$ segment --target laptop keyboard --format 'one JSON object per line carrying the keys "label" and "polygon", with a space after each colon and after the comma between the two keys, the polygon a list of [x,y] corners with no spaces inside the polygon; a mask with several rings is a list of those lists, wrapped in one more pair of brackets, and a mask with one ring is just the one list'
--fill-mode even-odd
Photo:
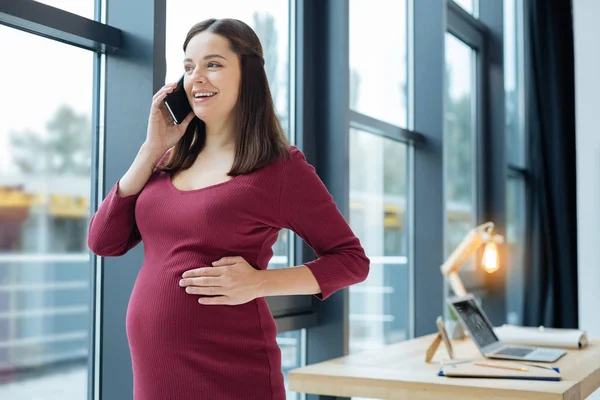
{"label": "laptop keyboard", "polygon": [[519,357],[523,357],[527,355],[533,351],[532,349],[513,347],[506,347],[494,353],[494,354],[498,355],[502,355]]}

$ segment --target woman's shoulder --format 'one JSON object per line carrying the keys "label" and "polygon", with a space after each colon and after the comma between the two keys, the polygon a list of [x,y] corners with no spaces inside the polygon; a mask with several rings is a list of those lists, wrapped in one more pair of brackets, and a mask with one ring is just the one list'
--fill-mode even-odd
{"label": "woman's shoulder", "polygon": [[287,166],[296,164],[299,162],[306,162],[306,158],[303,152],[297,147],[293,145],[289,145],[287,151],[287,156],[284,161],[283,164]]}
{"label": "woman's shoulder", "polygon": [[284,152],[280,153],[277,157],[260,169],[258,170],[272,169],[276,169],[285,168],[291,164],[293,164],[296,160],[305,158],[302,151],[293,145],[288,145]]}
{"label": "woman's shoulder", "polygon": [[298,158],[303,158],[305,159],[304,153],[294,145],[290,145],[288,148],[288,154],[289,154],[291,159]]}
{"label": "woman's shoulder", "polygon": [[297,147],[293,145],[289,145],[287,148],[287,153],[283,156],[278,159],[273,163],[271,165],[272,168],[280,173],[285,174],[295,169],[299,166],[307,163],[306,157],[302,151]]}
{"label": "woman's shoulder", "polygon": [[305,159],[304,155],[301,150],[295,146],[289,145],[286,149],[286,151],[275,159],[262,167],[248,174],[249,177],[254,176],[257,178],[263,178],[267,180],[279,180],[289,173],[291,171],[295,169],[295,167]]}

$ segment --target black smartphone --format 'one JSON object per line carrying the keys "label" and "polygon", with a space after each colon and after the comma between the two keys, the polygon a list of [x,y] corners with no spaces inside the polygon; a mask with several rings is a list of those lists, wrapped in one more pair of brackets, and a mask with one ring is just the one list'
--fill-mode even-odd
{"label": "black smartphone", "polygon": [[171,93],[167,94],[163,101],[175,124],[180,124],[187,116],[192,110],[185,91],[183,85],[184,76],[182,76],[177,85]]}

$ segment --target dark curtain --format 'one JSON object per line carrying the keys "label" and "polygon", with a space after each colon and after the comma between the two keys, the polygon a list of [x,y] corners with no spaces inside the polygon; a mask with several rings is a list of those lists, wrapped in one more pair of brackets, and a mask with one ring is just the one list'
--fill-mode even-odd
{"label": "dark curtain", "polygon": [[525,296],[524,325],[535,326],[541,325],[560,328],[573,328],[578,326],[577,278],[576,152],[574,86],[574,54],[571,0],[526,0],[526,43],[529,75],[527,120],[529,131],[528,154],[529,158],[528,193],[528,210],[525,273]]}

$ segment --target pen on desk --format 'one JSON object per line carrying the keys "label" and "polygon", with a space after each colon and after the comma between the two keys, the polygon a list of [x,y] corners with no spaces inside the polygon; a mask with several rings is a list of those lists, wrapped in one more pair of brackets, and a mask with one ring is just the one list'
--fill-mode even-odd
{"label": "pen on desk", "polygon": [[555,369],[553,367],[545,366],[529,363],[521,362],[521,364],[522,364],[534,367],[550,370],[555,371]]}
{"label": "pen on desk", "polygon": [[525,372],[529,371],[527,370],[529,369],[522,367],[515,367],[503,365],[487,363],[479,362],[477,362],[473,364],[475,365],[489,367],[494,368],[511,370],[515,370]]}

